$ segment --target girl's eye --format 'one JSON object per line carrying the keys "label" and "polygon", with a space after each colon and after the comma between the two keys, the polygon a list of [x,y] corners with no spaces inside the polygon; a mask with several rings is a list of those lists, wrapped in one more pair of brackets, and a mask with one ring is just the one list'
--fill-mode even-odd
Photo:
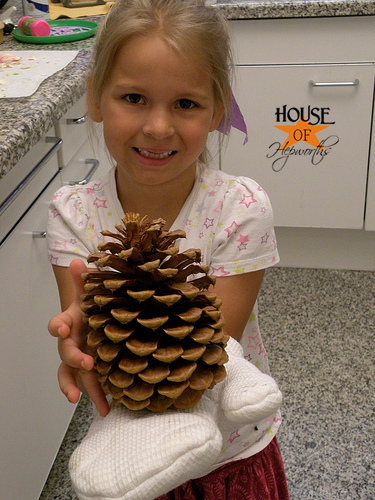
{"label": "girl's eye", "polygon": [[126,94],[123,98],[128,102],[131,104],[138,104],[144,101],[141,95],[139,94]]}
{"label": "girl's eye", "polygon": [[196,105],[194,102],[189,99],[180,99],[178,103],[178,107],[179,107],[182,109],[192,109],[197,106]]}

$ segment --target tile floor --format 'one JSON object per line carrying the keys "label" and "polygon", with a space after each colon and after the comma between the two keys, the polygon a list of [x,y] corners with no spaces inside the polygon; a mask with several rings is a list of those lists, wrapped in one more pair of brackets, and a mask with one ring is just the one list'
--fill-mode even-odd
{"label": "tile floor", "polygon": [[[375,272],[274,268],[268,271],[259,298],[261,327],[269,355],[272,372],[284,393],[283,415],[285,420],[278,434],[289,484],[291,500],[375,500],[375,421],[374,417],[375,399],[375,325]],[[77,500],[70,486],[67,468],[69,456],[85,434],[91,421],[91,403],[84,397],[79,404],[42,494],[39,500]]]}

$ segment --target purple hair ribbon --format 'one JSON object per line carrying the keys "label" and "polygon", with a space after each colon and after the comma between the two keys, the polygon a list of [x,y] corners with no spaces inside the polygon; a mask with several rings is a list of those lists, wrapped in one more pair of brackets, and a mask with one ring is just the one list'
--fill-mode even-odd
{"label": "purple hair ribbon", "polygon": [[225,117],[223,117],[216,130],[225,134],[225,135],[229,135],[230,130],[232,126],[245,134],[245,138],[243,144],[244,146],[248,141],[248,135],[247,126],[244,118],[236,100],[232,92],[231,95],[231,104],[232,108],[231,113],[231,120],[226,122]]}

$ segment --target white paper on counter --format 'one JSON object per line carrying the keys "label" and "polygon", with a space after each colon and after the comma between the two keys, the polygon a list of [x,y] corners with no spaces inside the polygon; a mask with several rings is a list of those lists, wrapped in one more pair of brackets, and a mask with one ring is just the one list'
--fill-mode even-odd
{"label": "white paper on counter", "polygon": [[31,96],[45,79],[67,66],[77,55],[79,51],[34,50],[36,51],[18,51],[0,52],[0,57],[5,54],[10,54],[21,58],[20,63],[12,66],[5,63],[0,63],[0,98],[15,98]]}

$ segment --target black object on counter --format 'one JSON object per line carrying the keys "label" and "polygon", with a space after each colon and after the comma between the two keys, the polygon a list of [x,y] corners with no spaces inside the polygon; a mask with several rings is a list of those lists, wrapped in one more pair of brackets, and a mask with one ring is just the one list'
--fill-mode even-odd
{"label": "black object on counter", "polygon": [[3,33],[4,35],[8,35],[12,33],[12,32],[15,27],[16,26],[11,23],[6,23],[4,24]]}

